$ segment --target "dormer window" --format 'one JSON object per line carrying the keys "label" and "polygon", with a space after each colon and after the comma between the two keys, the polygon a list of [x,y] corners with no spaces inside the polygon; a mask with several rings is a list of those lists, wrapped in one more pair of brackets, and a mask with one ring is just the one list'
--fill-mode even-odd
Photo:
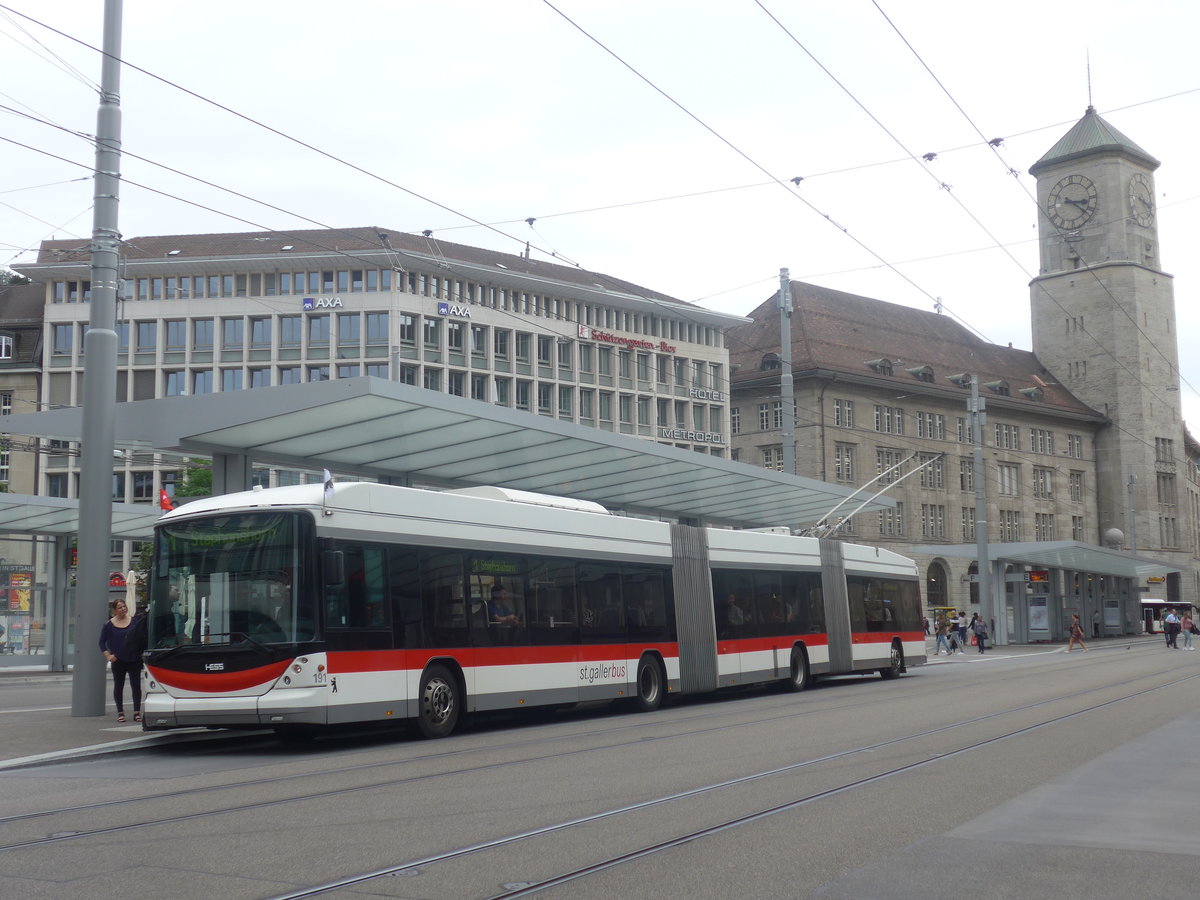
{"label": "dormer window", "polygon": [[972,375],[968,373],[962,373],[954,375],[950,375],[947,380],[961,388],[966,388],[970,386]]}
{"label": "dormer window", "polygon": [[865,364],[874,370],[879,374],[889,376],[893,375],[893,365],[891,360],[887,358],[882,358],[868,361]]}
{"label": "dormer window", "polygon": [[782,364],[779,355],[774,353],[767,353],[762,358],[760,365],[760,371],[768,371],[782,369]]}
{"label": "dormer window", "polygon": [[930,383],[935,381],[934,373],[932,367],[927,365],[918,367],[908,368],[906,371],[919,381]]}
{"label": "dormer window", "polygon": [[1001,396],[1010,396],[1010,388],[1008,382],[1001,380],[984,383],[984,387]]}
{"label": "dormer window", "polygon": [[14,358],[15,342],[13,335],[0,334],[0,360],[10,360]]}
{"label": "dormer window", "polygon": [[1023,388],[1019,390],[1019,393],[1034,401],[1040,401],[1044,400],[1044,390],[1040,387],[1036,387]]}

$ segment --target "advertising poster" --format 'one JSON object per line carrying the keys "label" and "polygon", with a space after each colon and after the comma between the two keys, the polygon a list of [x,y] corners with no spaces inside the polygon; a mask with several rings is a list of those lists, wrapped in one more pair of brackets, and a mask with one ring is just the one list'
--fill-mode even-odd
{"label": "advertising poster", "polygon": [[1029,598],[1029,627],[1031,632],[1036,631],[1049,632],[1047,601],[1045,596],[1034,596]]}

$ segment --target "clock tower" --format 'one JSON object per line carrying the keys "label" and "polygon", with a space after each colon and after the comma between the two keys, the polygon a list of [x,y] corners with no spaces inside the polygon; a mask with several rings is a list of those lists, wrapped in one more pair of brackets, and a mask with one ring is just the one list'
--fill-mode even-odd
{"label": "clock tower", "polygon": [[[1179,389],[1177,333],[1172,277],[1162,269],[1159,254],[1153,173],[1161,163],[1100,117],[1090,105],[1084,116],[1028,171],[1038,180],[1040,269],[1031,286],[1033,351],[1058,382],[1111,421],[1097,432],[1095,447],[1099,519],[1087,540],[1099,544],[1107,530],[1118,527],[1125,535],[1125,548],[1190,570],[1192,544],[1187,469]],[[1172,579],[1185,593],[1168,599],[1195,601],[1193,579]]]}

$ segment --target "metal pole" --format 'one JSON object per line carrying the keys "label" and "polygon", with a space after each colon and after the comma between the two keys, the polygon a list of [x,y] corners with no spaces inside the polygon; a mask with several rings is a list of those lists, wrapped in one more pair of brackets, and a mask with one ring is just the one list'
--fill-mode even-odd
{"label": "metal pole", "polygon": [[792,353],[791,319],[792,309],[789,270],[783,267],[780,271],[780,288],[779,293],[781,361],[782,441],[782,453],[783,471],[788,474],[796,474],[795,438],[795,410]]}
{"label": "metal pole", "polygon": [[994,643],[1007,643],[1007,636],[1000,633],[1004,625],[997,616],[993,616],[993,607],[991,591],[991,568],[989,559],[985,485],[982,444],[982,430],[986,421],[985,402],[979,395],[978,375],[971,375],[971,396],[968,403],[973,449],[973,476],[976,503],[975,524],[979,594],[982,617],[990,630],[993,618],[997,619],[995,631],[991,636]]}
{"label": "metal pole", "polygon": [[103,716],[105,705],[106,665],[95,644],[107,615],[107,577],[110,557],[117,342],[115,315],[119,278],[118,202],[119,198],[121,118],[120,113],[120,73],[122,0],[105,0],[100,104],[97,117],[91,269],[92,296],[89,327],[84,340],[84,382],[79,533],[79,557],[75,623],[76,650],[72,686],[71,716]]}
{"label": "metal pole", "polygon": [[1135,502],[1135,486],[1137,479],[1130,465],[1128,475],[1128,509],[1129,513],[1128,530],[1128,545],[1130,552],[1137,553],[1136,513]]}

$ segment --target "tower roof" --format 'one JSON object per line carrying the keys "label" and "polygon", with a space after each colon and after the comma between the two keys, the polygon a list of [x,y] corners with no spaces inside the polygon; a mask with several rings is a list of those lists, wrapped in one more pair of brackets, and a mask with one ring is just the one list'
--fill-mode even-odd
{"label": "tower roof", "polygon": [[1028,171],[1036,177],[1041,171],[1054,165],[1094,155],[1117,153],[1129,156],[1153,170],[1159,168],[1160,162],[1145,151],[1102,118],[1090,104],[1083,117],[1040,159]]}

